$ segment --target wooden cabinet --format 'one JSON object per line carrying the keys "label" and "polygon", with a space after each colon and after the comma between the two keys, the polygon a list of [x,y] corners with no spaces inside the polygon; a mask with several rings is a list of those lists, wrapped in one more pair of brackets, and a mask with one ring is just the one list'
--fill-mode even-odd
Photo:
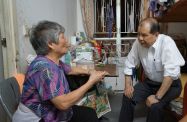
{"label": "wooden cabinet", "polygon": [[[180,0],[177,2],[172,6],[167,11],[162,17],[158,17],[157,20],[162,23],[167,22],[165,23],[172,22],[187,22],[187,0]],[[170,109],[166,109],[166,111],[169,115],[170,116],[177,121],[179,121],[183,116],[187,114],[187,93],[186,95],[187,91],[187,84],[184,83],[186,83],[186,79],[184,77],[183,79],[184,75],[184,73],[181,78],[183,87],[183,90],[181,94],[181,97],[183,97],[183,115],[180,115],[175,112],[174,112]],[[179,44],[181,45],[178,45],[178,47],[181,46],[183,46],[183,44]],[[185,45],[184,47],[186,47]],[[179,49],[180,51],[180,48]]]}
{"label": "wooden cabinet", "polygon": [[159,22],[187,22],[187,0],[179,0],[179,1],[175,3],[172,7],[168,9],[166,13],[162,16],[164,17],[157,18]]}

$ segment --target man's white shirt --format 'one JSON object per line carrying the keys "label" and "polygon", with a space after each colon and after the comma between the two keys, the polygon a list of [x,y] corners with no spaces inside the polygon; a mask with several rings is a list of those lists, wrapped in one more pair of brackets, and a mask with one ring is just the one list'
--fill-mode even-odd
{"label": "man's white shirt", "polygon": [[132,75],[132,68],[136,67],[141,62],[142,65],[144,70],[145,75],[151,80],[159,82],[162,82],[164,77],[165,76],[169,76],[174,80],[178,79],[180,75],[180,66],[182,66],[186,63],[185,62],[174,41],[171,37],[168,36],[163,34],[159,34],[156,41],[155,42],[151,47],[148,48],[142,47],[138,40],[135,41],[130,52],[129,53],[126,60],[125,59],[125,64],[124,73],[127,75]]}

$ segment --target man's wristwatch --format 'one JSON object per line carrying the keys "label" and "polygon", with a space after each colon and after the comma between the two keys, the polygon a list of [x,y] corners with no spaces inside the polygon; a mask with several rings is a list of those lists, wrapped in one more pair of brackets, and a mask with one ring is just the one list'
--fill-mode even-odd
{"label": "man's wristwatch", "polygon": [[162,99],[160,98],[156,95],[155,96],[155,100],[156,99],[159,101]]}

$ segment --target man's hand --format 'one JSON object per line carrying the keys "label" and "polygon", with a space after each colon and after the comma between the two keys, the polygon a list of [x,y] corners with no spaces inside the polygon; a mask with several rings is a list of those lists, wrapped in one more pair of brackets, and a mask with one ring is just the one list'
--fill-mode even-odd
{"label": "man's hand", "polygon": [[125,84],[124,95],[130,99],[133,97],[134,88],[132,84],[132,80],[130,75],[125,75]]}
{"label": "man's hand", "polygon": [[124,91],[125,96],[126,96],[131,99],[133,96],[134,89],[133,86],[127,86]]}
{"label": "man's hand", "polygon": [[147,98],[146,103],[146,105],[149,107],[151,107],[151,105],[159,102],[158,98],[157,100],[155,96],[156,95],[151,95]]}

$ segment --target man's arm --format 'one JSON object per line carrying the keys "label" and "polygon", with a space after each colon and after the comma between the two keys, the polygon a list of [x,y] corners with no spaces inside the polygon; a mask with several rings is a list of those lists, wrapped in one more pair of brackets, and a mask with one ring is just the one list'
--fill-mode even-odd
{"label": "man's arm", "polygon": [[161,85],[161,86],[155,95],[160,99],[164,98],[163,97],[166,93],[170,87],[173,82],[173,79],[169,76],[165,76]]}
{"label": "man's arm", "polygon": [[178,122],[187,122],[187,115],[186,115]]}
{"label": "man's arm", "polygon": [[138,65],[140,61],[139,59],[138,52],[138,40],[136,40],[133,44],[132,48],[127,57],[125,61],[125,69],[124,67],[125,80],[124,95],[128,97],[128,98],[132,98],[133,96],[134,89],[132,83],[131,75],[133,75],[132,68],[136,67],[136,65]]}
{"label": "man's arm", "polygon": [[173,39],[169,37],[165,37],[163,41],[161,60],[164,67],[164,78],[161,86],[159,90],[157,91],[156,96],[161,99],[166,93],[170,87],[174,80],[178,79],[180,75],[180,66],[184,65],[184,60]]}
{"label": "man's arm", "polygon": [[155,95],[151,95],[147,98],[146,103],[146,104],[149,108],[152,104],[157,103],[162,99],[168,90],[171,86],[172,82],[173,84],[173,79],[169,76],[165,76],[161,85],[159,89]]}
{"label": "man's arm", "polygon": [[125,75],[125,84],[124,95],[128,97],[128,98],[132,98],[133,96],[134,89],[132,83],[132,79],[130,75]]}
{"label": "man's arm", "polygon": [[125,84],[125,88],[132,86],[132,80],[131,75],[125,75],[125,82],[126,80]]}

